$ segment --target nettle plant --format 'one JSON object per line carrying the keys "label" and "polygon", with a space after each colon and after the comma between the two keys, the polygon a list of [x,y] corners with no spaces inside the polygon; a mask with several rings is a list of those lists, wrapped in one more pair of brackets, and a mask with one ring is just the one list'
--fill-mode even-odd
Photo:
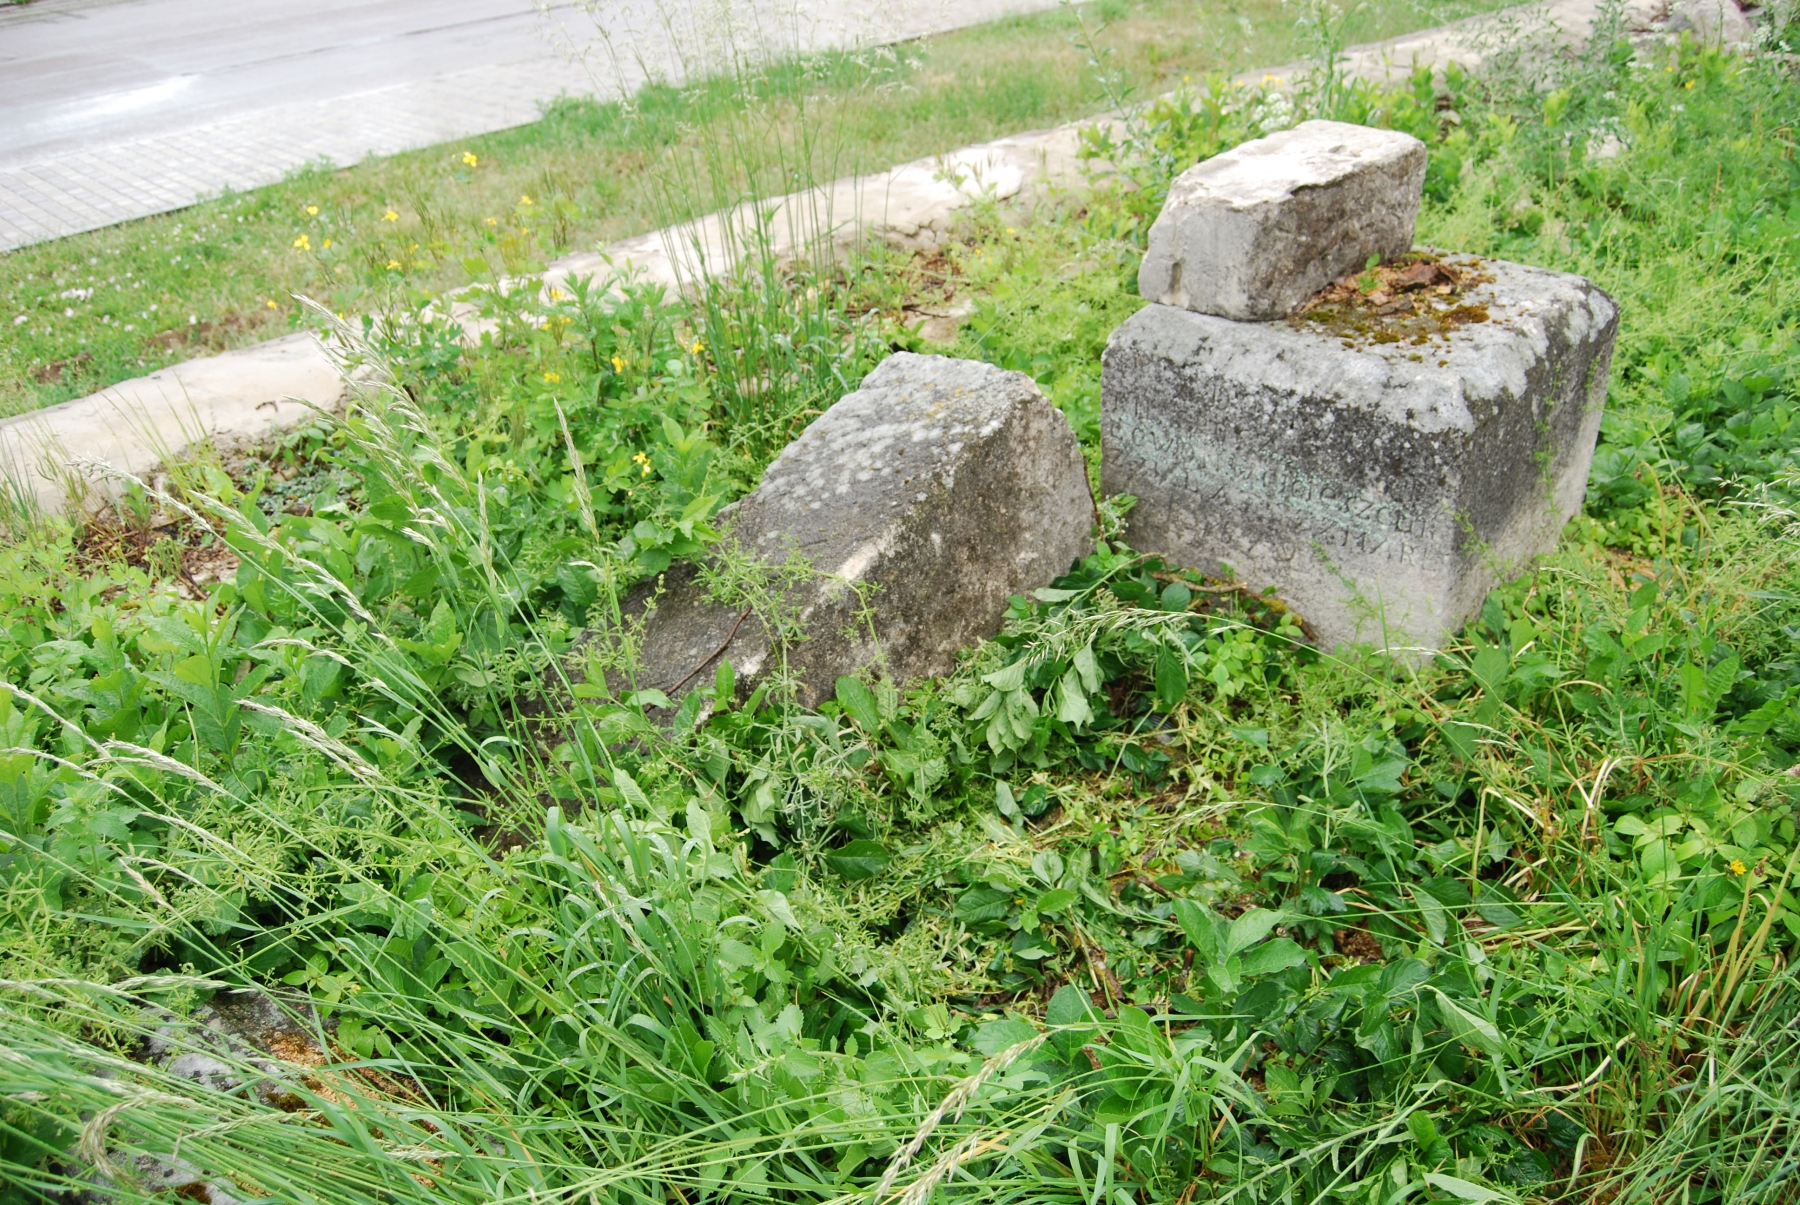
{"label": "nettle plant", "polygon": [[1168,715],[1194,695],[1229,713],[1234,701],[1266,696],[1281,686],[1289,670],[1309,657],[1302,633],[1293,615],[1227,583],[1209,582],[1193,571],[1176,571],[1158,559],[1104,542],[1072,573],[1010,605],[1002,632],[948,692],[986,739],[994,774],[1018,767],[1040,768],[1071,754],[1088,770],[1119,766],[1154,779],[1168,766],[1168,758],[1142,739],[1158,730]]}

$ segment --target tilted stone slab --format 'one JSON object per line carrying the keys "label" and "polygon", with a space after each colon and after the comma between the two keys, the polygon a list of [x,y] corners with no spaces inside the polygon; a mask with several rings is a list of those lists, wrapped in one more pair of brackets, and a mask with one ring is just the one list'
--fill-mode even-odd
{"label": "tilted stone slab", "polygon": [[1364,266],[1371,255],[1392,259],[1411,249],[1427,161],[1425,144],[1408,134],[1316,119],[1240,146],[1198,164],[1177,178],[1151,231],[1138,279],[1142,296],[1162,304],[1240,320],[1267,320],[1291,314],[1330,281]]}
{"label": "tilted stone slab", "polygon": [[[783,662],[800,678],[800,702],[811,707],[832,697],[836,677],[872,668],[902,682],[952,670],[958,651],[996,632],[1010,596],[1046,585],[1091,550],[1095,511],[1083,456],[1068,422],[1026,375],[974,361],[900,353],[884,361],[856,390],[833,405],[770,465],[758,489],[721,514],[732,543],[768,566],[784,565],[797,553],[811,566],[812,575],[785,590],[784,609],[799,620],[800,639],[781,648],[757,610],[712,601],[690,565],[666,573],[644,628],[635,687],[677,693],[710,680],[720,660],[729,659],[745,691]],[[627,612],[643,613],[647,590],[628,600]]]}
{"label": "tilted stone slab", "polygon": [[1127,535],[1133,547],[1211,571],[1227,566],[1256,590],[1272,586],[1328,648],[1352,641],[1395,647],[1439,647],[1479,608],[1488,590],[1555,545],[1564,523],[1581,507],[1601,415],[1618,316],[1611,298],[1582,278],[1502,263],[1463,264],[1475,282],[1458,301],[1466,321],[1428,342],[1364,343],[1303,319],[1263,324],[1240,323],[1166,306],[1149,306],[1116,331],[1103,357],[1103,490],[1137,496]]}

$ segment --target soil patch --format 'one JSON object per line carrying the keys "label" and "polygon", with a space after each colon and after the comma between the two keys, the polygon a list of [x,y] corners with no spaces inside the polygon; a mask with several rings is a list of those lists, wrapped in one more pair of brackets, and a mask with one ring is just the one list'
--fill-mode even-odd
{"label": "soil patch", "polygon": [[224,351],[233,335],[254,330],[266,323],[268,317],[260,311],[248,314],[229,312],[217,321],[201,321],[155,333],[146,337],[145,342],[148,348],[166,355],[183,349],[202,348],[213,352]]}
{"label": "soil patch", "polygon": [[93,355],[88,352],[82,352],[72,357],[52,361],[33,370],[32,377],[35,382],[41,385],[60,384],[66,374],[75,374],[93,362]]}

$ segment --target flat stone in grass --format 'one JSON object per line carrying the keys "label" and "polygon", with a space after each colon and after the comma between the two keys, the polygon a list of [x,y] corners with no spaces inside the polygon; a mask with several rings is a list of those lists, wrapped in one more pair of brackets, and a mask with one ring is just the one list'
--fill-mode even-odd
{"label": "flat stone in grass", "polygon": [[1337,122],[1316,120],[1239,146],[1194,166],[1177,178],[1153,227],[1138,278],[1142,296],[1162,304],[1240,320],[1265,320],[1289,315],[1329,282],[1365,264],[1371,255],[1392,259],[1411,249],[1427,160],[1425,144],[1407,134]]}
{"label": "flat stone in grass", "polygon": [[1273,587],[1328,648],[1352,641],[1390,647],[1439,647],[1479,608],[1487,591],[1551,547],[1582,502],[1602,410],[1618,315],[1611,298],[1583,278],[1502,263],[1425,257],[1385,274],[1385,288],[1366,296],[1346,281],[1335,288],[1337,300],[1295,319],[1253,325],[1154,304],[1119,327],[1104,354],[1103,490],[1138,496],[1127,536],[1134,547],[1211,571],[1227,566],[1254,589]]}
{"label": "flat stone in grass", "polygon": [[[1010,596],[1047,584],[1090,550],[1095,511],[1082,454],[1068,422],[1026,375],[974,361],[899,353],[882,362],[858,389],[833,405],[771,464],[758,489],[721,514],[734,551],[772,568],[802,557],[811,571],[780,585],[776,609],[713,600],[690,565],[667,572],[644,627],[634,687],[659,689],[674,697],[697,683],[710,683],[720,660],[729,659],[744,691],[783,663],[800,679],[800,702],[811,707],[832,697],[836,677],[873,667],[902,682],[953,669],[957,651],[996,631]],[[628,600],[626,610],[642,614],[652,590],[645,588]],[[781,635],[779,614],[789,617],[800,631]]]}

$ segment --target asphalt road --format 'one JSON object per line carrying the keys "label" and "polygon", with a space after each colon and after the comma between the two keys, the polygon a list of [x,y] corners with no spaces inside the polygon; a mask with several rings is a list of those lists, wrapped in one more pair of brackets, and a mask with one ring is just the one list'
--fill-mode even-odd
{"label": "asphalt road", "polygon": [[530,0],[104,0],[39,0],[21,7],[0,4],[0,250],[181,207],[223,188],[255,188],[320,157],[343,164],[533,121],[541,103],[563,93],[608,95],[635,88],[648,74],[674,80],[715,69],[727,57],[888,42],[1052,7],[1060,0],[594,0],[556,0],[546,13]]}
{"label": "asphalt road", "polygon": [[[327,101],[486,66],[540,61],[547,73],[578,81],[556,36],[558,26],[586,42],[594,41],[595,24],[589,14],[566,6],[542,15],[530,0],[161,0],[40,0],[20,8],[0,7],[0,167],[161,134],[301,101]],[[897,0],[891,3],[788,2],[781,11],[751,0],[726,5],[719,0],[635,0],[605,4],[602,18],[620,54],[596,56],[597,88],[617,85],[608,67],[617,60],[633,75],[641,61],[666,72],[704,48],[691,45],[696,30],[716,30],[731,23],[760,25],[750,36],[813,45],[914,36],[1052,6],[1056,0]]]}

